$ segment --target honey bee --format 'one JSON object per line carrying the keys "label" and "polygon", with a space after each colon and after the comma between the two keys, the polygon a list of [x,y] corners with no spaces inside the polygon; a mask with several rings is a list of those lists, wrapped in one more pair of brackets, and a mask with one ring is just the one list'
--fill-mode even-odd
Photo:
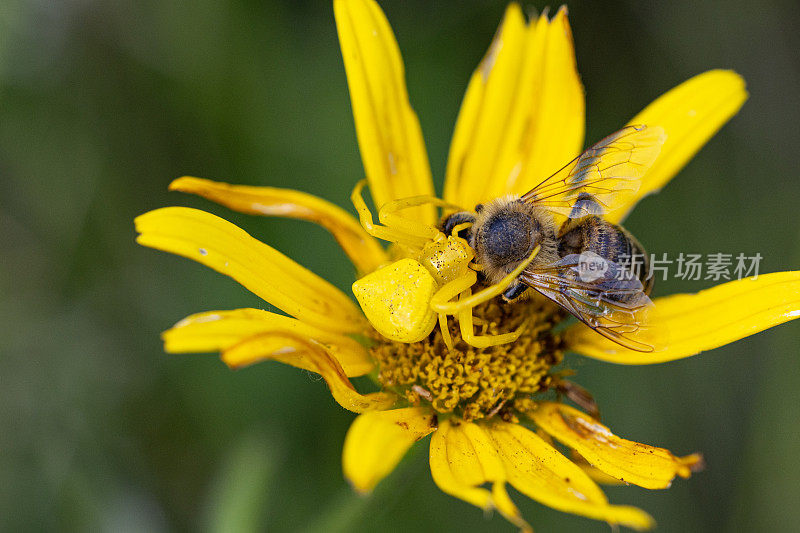
{"label": "honey bee", "polygon": [[607,137],[587,150],[567,165],[522,196],[506,196],[475,207],[474,212],[463,211],[451,214],[442,221],[442,231],[449,236],[457,227],[472,248],[486,284],[496,284],[528,260],[528,265],[502,293],[503,300],[512,302],[534,291],[548,298],[599,333],[625,347],[642,352],[651,352],[659,345],[652,319],[653,306],[649,297],[653,283],[645,250],[632,234],[620,226],[604,219],[603,215],[612,210],[627,205],[639,188],[642,177],[658,155],[665,138],[662,127],[627,126]]}

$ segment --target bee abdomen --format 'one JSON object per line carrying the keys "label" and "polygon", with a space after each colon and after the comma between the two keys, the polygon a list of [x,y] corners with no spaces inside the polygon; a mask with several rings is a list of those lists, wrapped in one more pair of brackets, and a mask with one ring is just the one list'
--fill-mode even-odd
{"label": "bee abdomen", "polygon": [[568,222],[559,240],[559,254],[561,258],[571,254],[581,254],[587,252],[591,252],[611,262],[617,263],[639,279],[642,284],[644,293],[649,294],[653,285],[653,280],[649,273],[649,259],[644,248],[633,235],[622,227],[607,221],[598,216],[587,216],[580,219]]}

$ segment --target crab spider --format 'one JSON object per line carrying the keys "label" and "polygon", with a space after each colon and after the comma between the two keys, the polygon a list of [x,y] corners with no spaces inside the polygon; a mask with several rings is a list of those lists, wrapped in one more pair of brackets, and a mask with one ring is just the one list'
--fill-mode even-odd
{"label": "crab spider", "polygon": [[473,264],[474,252],[465,239],[458,236],[459,232],[470,227],[470,222],[459,224],[447,236],[436,227],[401,216],[399,212],[408,208],[429,204],[450,209],[461,210],[458,206],[430,196],[417,196],[390,201],[380,207],[378,213],[380,224],[373,223],[373,217],[361,194],[367,180],[361,180],[354,188],[351,199],[358,213],[361,225],[369,235],[407,248],[411,257],[383,267],[355,282],[353,290],[364,312],[379,332],[389,338],[403,342],[416,342],[430,334],[438,321],[445,344],[452,350],[454,345],[447,326],[447,315],[454,315],[458,321],[461,337],[467,343],[480,349],[516,341],[525,325],[512,332],[496,335],[478,335],[474,334],[473,308],[503,293],[539,252],[539,246],[515,269],[497,283],[473,294],[471,289],[477,280],[476,270],[480,270],[480,265]]}

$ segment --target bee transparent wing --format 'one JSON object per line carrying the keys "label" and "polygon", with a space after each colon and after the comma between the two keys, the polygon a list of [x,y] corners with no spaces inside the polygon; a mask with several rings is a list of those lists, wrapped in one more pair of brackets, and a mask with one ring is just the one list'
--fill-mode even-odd
{"label": "bee transparent wing", "polygon": [[668,335],[664,328],[657,323],[655,307],[649,297],[644,293],[642,283],[617,263],[606,261],[608,267],[602,275],[583,270],[579,254],[569,255],[548,267],[525,270],[519,277],[520,281],[553,301],[600,334],[629,349],[642,352],[652,352],[666,347]]}
{"label": "bee transparent wing", "polygon": [[525,201],[546,207],[569,218],[579,218],[590,214],[601,215],[630,203],[640,187],[641,179],[656,159],[666,138],[662,127],[656,126],[635,125],[626,127],[598,142],[560,170],[540,183],[521,198]]}

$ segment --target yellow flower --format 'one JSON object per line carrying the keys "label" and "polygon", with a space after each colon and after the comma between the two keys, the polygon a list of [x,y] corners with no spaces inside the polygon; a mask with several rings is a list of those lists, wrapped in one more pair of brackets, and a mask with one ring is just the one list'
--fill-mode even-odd
{"label": "yellow flower", "polygon": [[[474,309],[475,323],[483,336],[513,332],[515,342],[483,348],[463,344],[463,320],[449,322],[417,342],[399,342],[378,334],[389,326],[368,321],[353,300],[326,281],[225,220],[197,209],[170,207],[149,212],[135,219],[140,244],[186,256],[229,276],[287,315],[252,309],[204,312],[185,318],[163,334],[166,352],[217,352],[231,368],[271,359],[321,374],[339,405],[359,414],[346,436],[343,455],[344,474],[358,492],[367,492],[390,473],[413,443],[430,434],[430,466],[434,482],[445,492],[484,509],[495,509],[520,528],[529,528],[505,490],[508,483],[530,498],[556,509],[638,529],[652,528],[653,518],[637,508],[611,505],[595,481],[630,483],[653,489],[668,487],[675,476],[688,477],[700,464],[700,456],[677,457],[667,450],[621,439],[590,415],[540,394],[554,388],[591,411],[591,397],[550,370],[569,351],[620,364],[649,364],[690,357],[800,316],[800,272],[782,272],[730,282],[704,291],[655,299],[655,304],[671,332],[669,347],[651,354],[637,353],[610,341],[579,323],[555,334],[552,327],[565,316],[537,299],[509,307],[490,302]],[[522,193],[575,157],[584,143],[584,100],[565,8],[527,23],[518,5],[511,4],[487,54],[471,78],[454,133],[445,179],[444,201],[464,208],[509,193]],[[390,27],[378,4],[369,0],[334,0],[335,13],[363,162],[375,206],[434,192],[419,122],[408,100],[401,57]],[[406,281],[392,288],[381,279],[371,289],[393,292],[387,298],[416,311],[426,310],[434,286],[407,277],[419,263],[409,260],[424,242],[384,249],[348,212],[324,200],[296,191],[266,187],[235,186],[186,176],[173,182],[170,189],[198,194],[242,213],[307,219],[328,229],[349,257],[362,281],[386,265]],[[626,208],[606,216],[618,223],[642,196],[661,189],[741,106],[747,97],[743,80],[734,72],[715,70],[694,77],[663,95],[629,122],[662,127],[667,136],[660,155]],[[427,203],[408,209],[417,224],[436,226],[436,206]],[[379,392],[360,394],[347,378],[369,374],[382,386]],[[431,324],[428,315],[415,321],[427,333]],[[394,308],[377,321],[401,319]],[[571,451],[569,459],[556,448],[555,440]]]}

